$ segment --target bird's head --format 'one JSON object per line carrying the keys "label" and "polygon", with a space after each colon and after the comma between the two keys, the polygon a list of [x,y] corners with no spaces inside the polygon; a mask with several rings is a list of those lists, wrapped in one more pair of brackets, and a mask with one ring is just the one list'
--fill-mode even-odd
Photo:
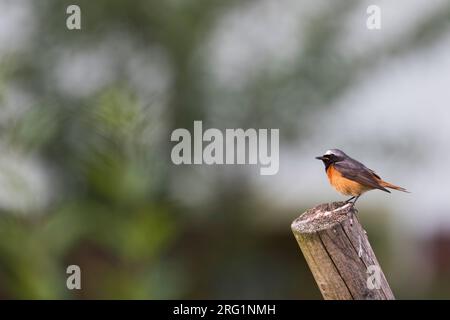
{"label": "bird's head", "polygon": [[343,160],[347,158],[348,156],[342,151],[338,149],[330,149],[325,152],[324,155],[316,157],[316,159],[321,160],[322,160],[326,168],[327,168],[332,164]]}

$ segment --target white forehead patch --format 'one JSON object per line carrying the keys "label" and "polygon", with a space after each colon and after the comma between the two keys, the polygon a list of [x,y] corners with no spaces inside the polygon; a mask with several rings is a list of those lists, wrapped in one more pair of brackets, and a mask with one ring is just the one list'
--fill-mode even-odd
{"label": "white forehead patch", "polygon": [[331,150],[327,150],[325,153],[325,155],[329,155],[334,154]]}

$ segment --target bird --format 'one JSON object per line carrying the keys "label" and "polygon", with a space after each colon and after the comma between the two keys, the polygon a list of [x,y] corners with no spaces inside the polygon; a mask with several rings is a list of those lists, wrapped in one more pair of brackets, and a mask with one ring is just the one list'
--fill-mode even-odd
{"label": "bird", "polygon": [[329,149],[321,156],[316,157],[316,159],[323,161],[328,179],[331,185],[339,192],[344,195],[352,197],[345,201],[347,203],[351,203],[353,207],[362,194],[368,191],[376,189],[391,193],[387,188],[409,193],[406,189],[387,182],[380,178],[380,176],[360,162],[352,158],[342,151],[338,149]]}

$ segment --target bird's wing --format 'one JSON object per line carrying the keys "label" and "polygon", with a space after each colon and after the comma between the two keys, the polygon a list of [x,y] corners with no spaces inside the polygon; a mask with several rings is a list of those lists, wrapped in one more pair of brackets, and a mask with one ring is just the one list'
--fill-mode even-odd
{"label": "bird's wing", "polygon": [[339,172],[346,178],[354,181],[366,186],[382,190],[390,193],[391,192],[379,184],[378,180],[382,179],[373,171],[362,164],[356,161],[349,160],[345,160],[333,164],[334,168]]}

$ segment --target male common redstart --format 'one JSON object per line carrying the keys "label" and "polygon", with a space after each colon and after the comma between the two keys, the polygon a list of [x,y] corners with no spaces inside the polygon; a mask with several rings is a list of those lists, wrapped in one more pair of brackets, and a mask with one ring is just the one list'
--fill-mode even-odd
{"label": "male common redstart", "polygon": [[330,149],[323,155],[315,158],[323,161],[330,184],[339,192],[344,195],[353,196],[345,202],[349,202],[354,199],[353,204],[355,204],[359,197],[365,192],[370,190],[377,189],[390,193],[391,192],[385,188],[393,189],[404,192],[409,192],[405,189],[382,180],[375,172],[356,160],[350,157],[342,151],[338,149]]}

